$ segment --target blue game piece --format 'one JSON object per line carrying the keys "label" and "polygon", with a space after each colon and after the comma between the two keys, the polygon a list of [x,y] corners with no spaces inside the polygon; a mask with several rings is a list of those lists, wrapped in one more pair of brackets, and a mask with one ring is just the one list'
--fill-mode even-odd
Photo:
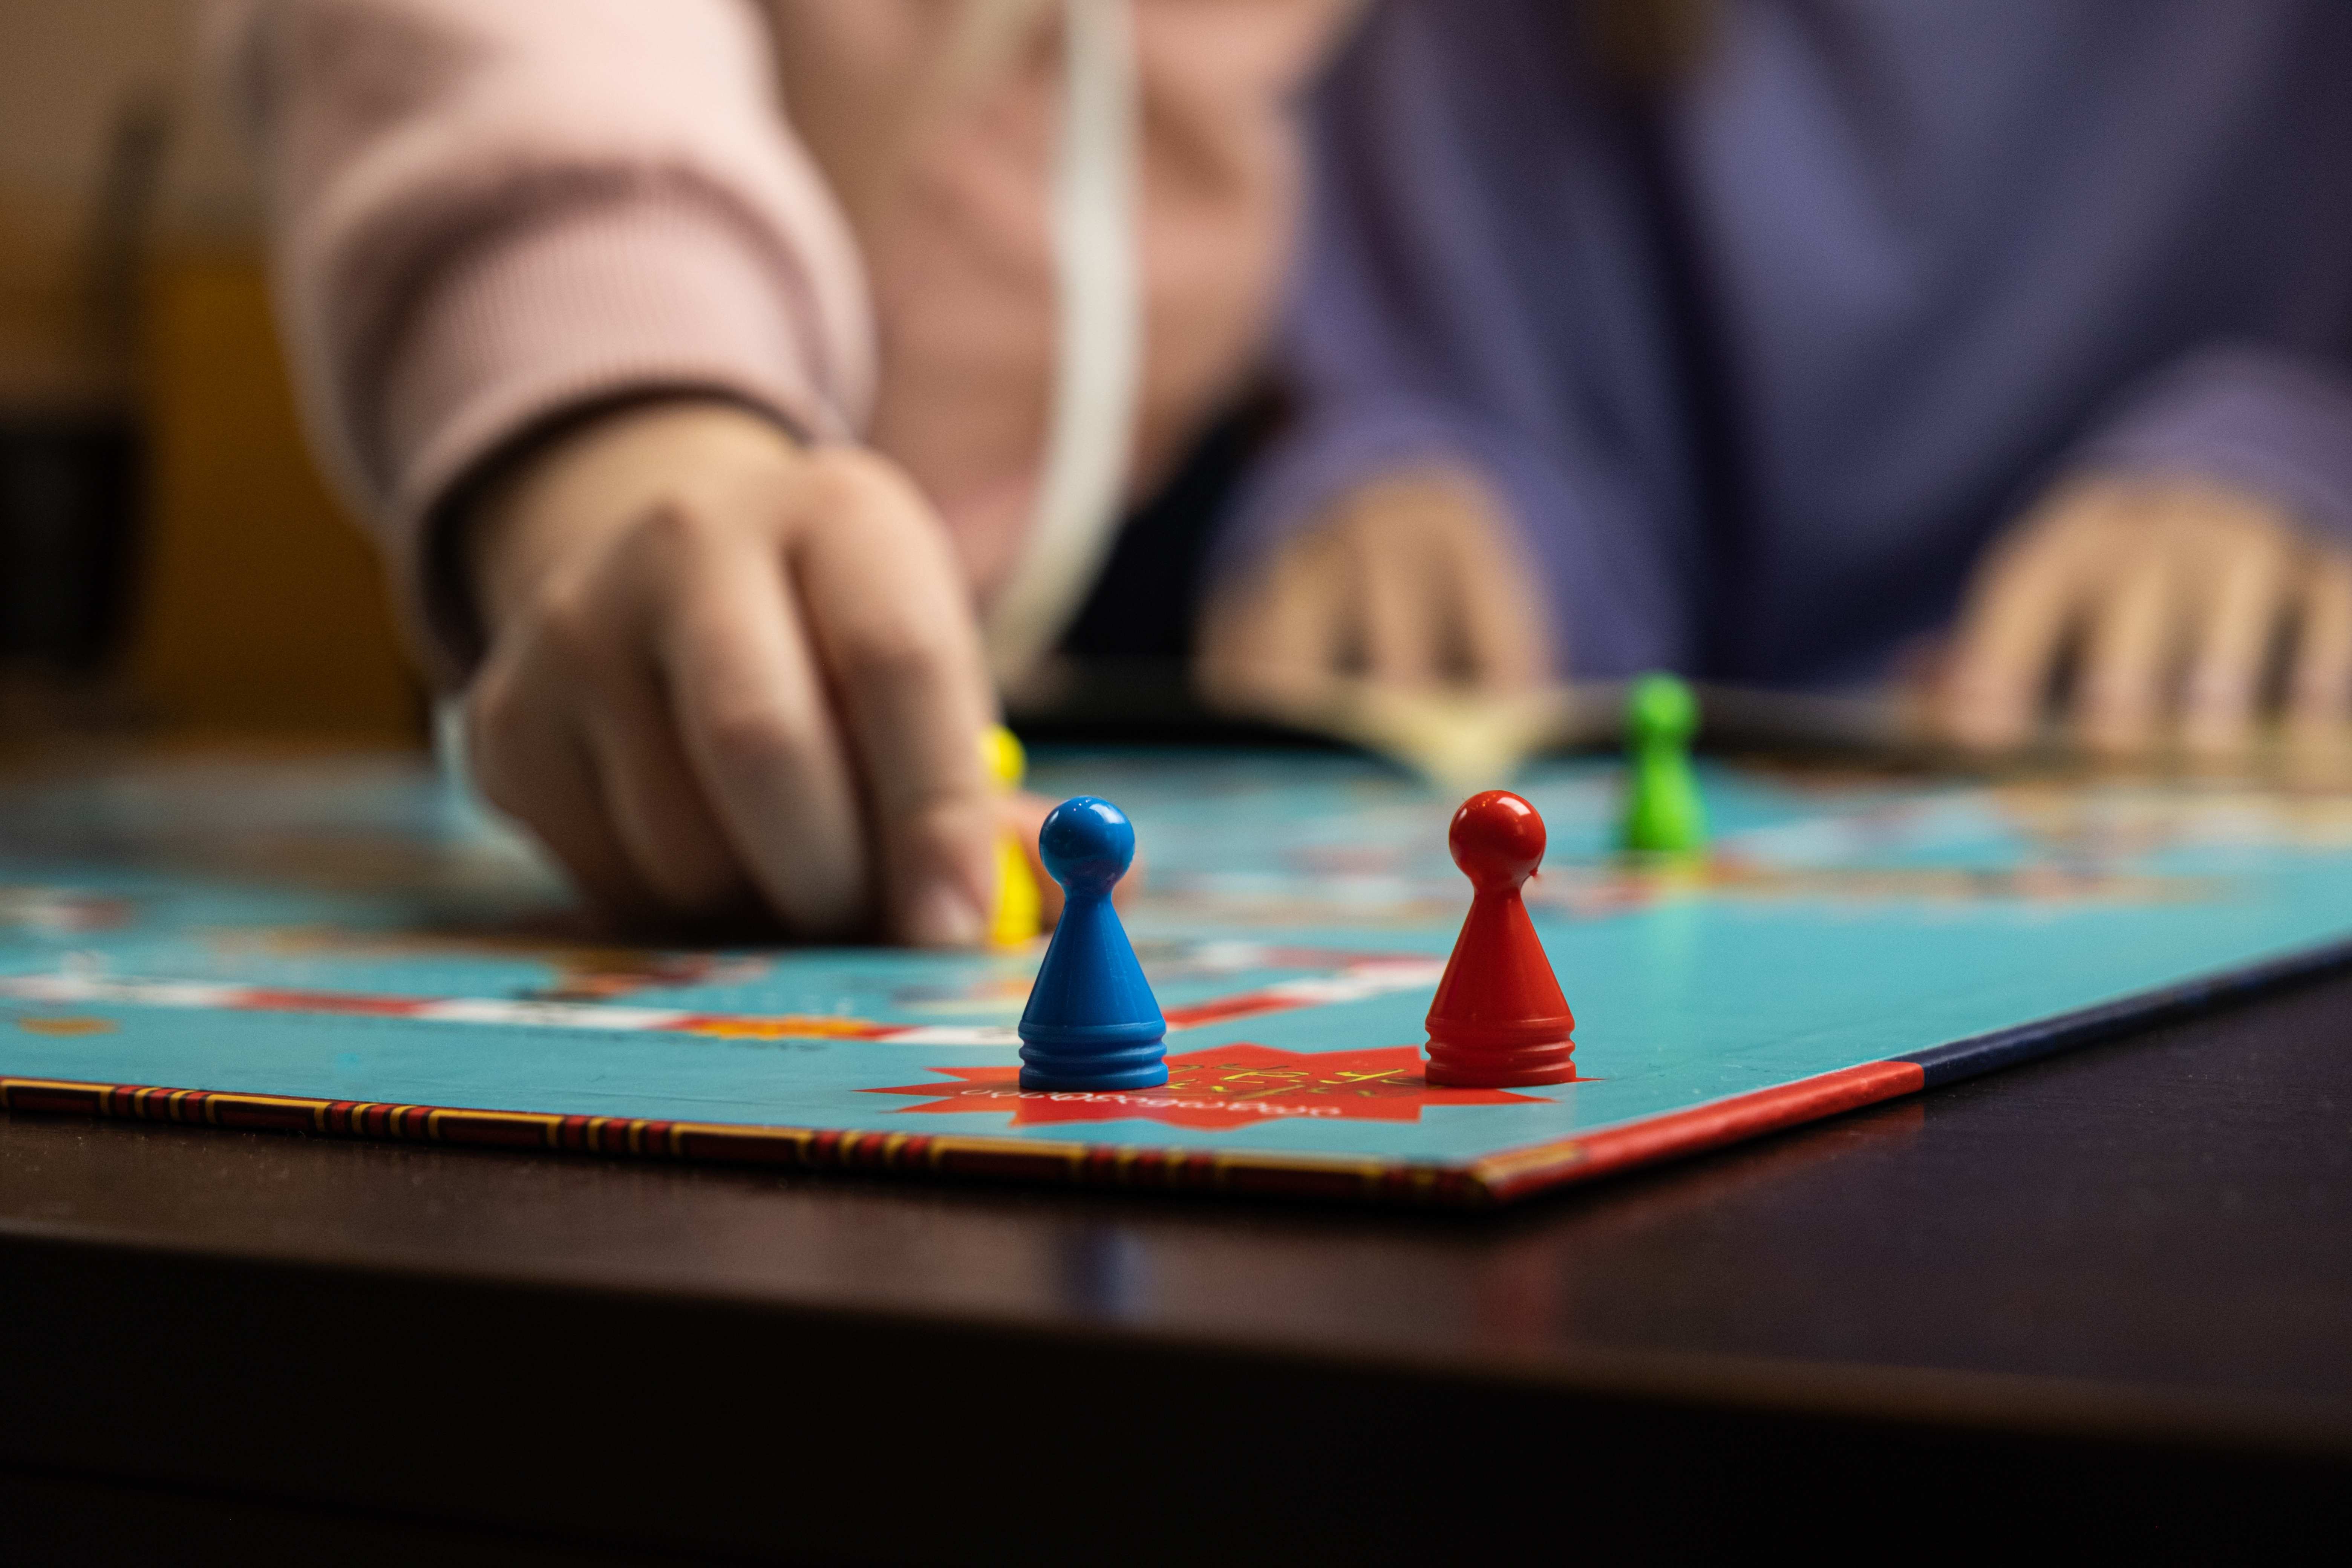
{"label": "blue game piece", "polygon": [[1039,847],[1045,869],[1066,891],[1066,901],[1017,1030],[1023,1043],[1021,1088],[1036,1090],[1106,1090],[1157,1087],[1170,1081],[1164,1058],[1165,1022],[1110,900],[1111,889],[1131,863],[1134,848],[1133,826],[1119,808],[1100,798],[1082,796],[1065,801],[1049,814],[1040,832]]}

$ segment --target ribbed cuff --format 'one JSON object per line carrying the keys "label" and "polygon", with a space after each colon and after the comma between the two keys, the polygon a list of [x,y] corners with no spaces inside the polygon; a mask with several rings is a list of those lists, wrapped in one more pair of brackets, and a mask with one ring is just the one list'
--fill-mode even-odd
{"label": "ribbed cuff", "polygon": [[2294,351],[2256,344],[2226,343],[2207,347],[2182,358],[2127,396],[2117,412],[2070,458],[2073,469],[2158,477],[2180,476],[2224,482],[2261,495],[2294,513],[2307,527],[2352,543],[2352,365]]}
{"label": "ribbed cuff", "polygon": [[467,596],[446,568],[457,555],[435,536],[449,525],[447,499],[469,477],[520,439],[584,408],[663,394],[709,393],[761,409],[809,439],[841,438],[847,431],[804,367],[820,363],[814,326],[797,312],[775,267],[751,239],[707,204],[656,191],[541,216],[526,228],[499,233],[457,255],[409,316],[375,399],[373,468],[388,489],[388,546],[422,648],[443,679],[463,679],[482,650]]}

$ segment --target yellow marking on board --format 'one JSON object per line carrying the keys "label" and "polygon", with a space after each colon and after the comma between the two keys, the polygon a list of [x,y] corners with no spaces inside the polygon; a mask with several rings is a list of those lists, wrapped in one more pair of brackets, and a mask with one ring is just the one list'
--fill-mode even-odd
{"label": "yellow marking on board", "polygon": [[685,1026],[681,1032],[710,1037],[761,1039],[800,1038],[868,1038],[883,1026],[866,1019],[831,1015],[811,1016],[790,1015],[772,1016],[710,1017]]}
{"label": "yellow marking on board", "polygon": [[57,1037],[82,1037],[112,1032],[119,1026],[109,1019],[86,1016],[20,1016],[16,1021],[19,1029],[34,1034]]}

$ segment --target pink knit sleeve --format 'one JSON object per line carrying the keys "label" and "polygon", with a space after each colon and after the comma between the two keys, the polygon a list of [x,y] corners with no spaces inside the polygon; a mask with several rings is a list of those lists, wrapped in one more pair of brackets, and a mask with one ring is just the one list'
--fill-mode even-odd
{"label": "pink knit sleeve", "polygon": [[429,577],[436,553],[425,533],[451,487],[509,439],[569,409],[642,392],[707,389],[746,400],[813,438],[837,438],[860,426],[871,397],[875,353],[861,268],[845,220],[776,103],[767,32],[747,0],[275,0],[224,7],[213,19],[221,57],[261,142],[271,214],[272,260],[283,328],[314,441],[380,534],[430,654],[447,676],[470,662],[469,632]]}

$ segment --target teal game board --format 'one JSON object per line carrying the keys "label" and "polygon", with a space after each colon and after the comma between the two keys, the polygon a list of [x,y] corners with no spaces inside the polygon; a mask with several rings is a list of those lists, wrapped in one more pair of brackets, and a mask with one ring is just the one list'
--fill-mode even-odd
{"label": "teal game board", "polygon": [[1518,784],[1549,822],[1551,851],[1528,900],[1578,1022],[1578,1082],[1513,1091],[1432,1089],[1420,1076],[1421,1022],[1468,897],[1443,842],[1453,805],[1381,764],[1329,754],[1122,753],[1047,756],[1033,780],[1042,793],[1106,795],[1136,821],[1149,879],[1128,922],[1171,1025],[1169,1086],[1124,1093],[1023,1093],[1013,1031],[1039,951],[942,955],[873,950],[624,948],[588,935],[545,870],[418,766],[395,761],[156,763],[16,786],[0,798],[0,1094],[9,1109],[563,1151],[1123,1185],[1484,1204],[1730,1142],[2101,1037],[2136,1021],[2352,956],[2352,797],[2221,784],[1948,781],[1709,766],[1703,774],[1717,837],[1704,864],[1652,868],[1610,853],[1619,769],[1601,761],[1545,763]]}

